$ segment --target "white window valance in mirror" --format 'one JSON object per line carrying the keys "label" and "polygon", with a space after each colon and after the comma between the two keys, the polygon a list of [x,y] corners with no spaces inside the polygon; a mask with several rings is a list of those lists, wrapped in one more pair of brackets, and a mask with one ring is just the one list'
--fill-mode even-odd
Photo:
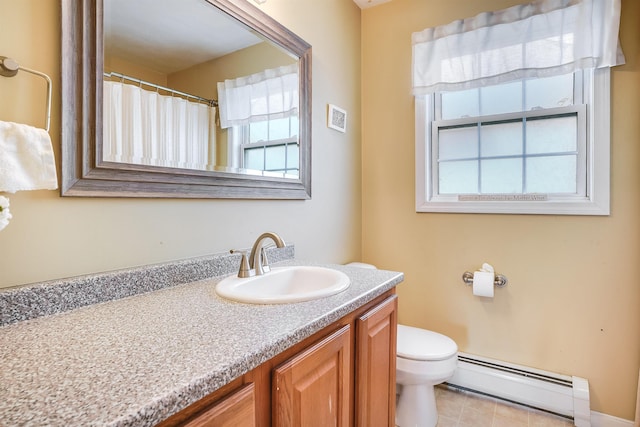
{"label": "white window valance in mirror", "polygon": [[262,72],[218,83],[218,98],[221,128],[227,128],[233,126],[241,126],[254,122],[272,119],[290,117],[298,114],[299,90],[298,67],[297,63],[267,70]]}
{"label": "white window valance in mirror", "polygon": [[472,18],[455,21],[447,25],[427,29],[413,34],[413,95],[433,93],[438,91],[467,89],[496,84],[516,79],[535,77],[545,77],[569,73],[580,69],[609,67],[624,64],[624,57],[619,46],[618,36],[621,5],[619,0],[542,0],[494,12],[483,13]]}

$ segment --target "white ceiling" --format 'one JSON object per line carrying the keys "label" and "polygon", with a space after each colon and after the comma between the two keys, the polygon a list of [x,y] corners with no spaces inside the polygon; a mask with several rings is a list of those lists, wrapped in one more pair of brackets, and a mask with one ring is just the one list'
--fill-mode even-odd
{"label": "white ceiling", "polygon": [[391,1],[392,0],[354,0],[355,3],[362,9],[370,8],[371,7],[384,3]]}
{"label": "white ceiling", "polygon": [[[137,63],[165,74],[169,74],[258,43],[263,40],[259,37],[220,12],[204,0],[104,0],[104,20],[105,52],[131,62]],[[366,9],[392,0],[353,0],[360,8]]]}
{"label": "white ceiling", "polygon": [[259,37],[220,12],[203,0],[104,0],[104,17],[105,51],[120,58],[143,65],[166,74],[172,73],[258,43],[262,41]]}

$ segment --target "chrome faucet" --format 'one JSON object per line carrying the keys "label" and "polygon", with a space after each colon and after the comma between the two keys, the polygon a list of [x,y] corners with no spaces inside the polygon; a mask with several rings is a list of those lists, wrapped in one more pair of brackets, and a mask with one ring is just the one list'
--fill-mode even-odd
{"label": "chrome faucet", "polygon": [[252,277],[258,275],[262,275],[270,271],[270,268],[263,243],[265,239],[269,238],[274,241],[277,247],[281,248],[285,247],[285,242],[276,233],[270,232],[266,232],[259,236],[252,248],[248,261],[247,259],[247,255],[244,251],[230,250],[231,254],[237,252],[242,254],[241,263],[237,277],[242,278]]}
{"label": "chrome faucet", "polygon": [[285,242],[276,233],[270,232],[266,232],[258,237],[253,246],[249,258],[249,268],[254,271],[254,275],[261,275],[270,271],[270,268],[263,245],[263,241],[267,238],[273,240],[276,245],[276,247],[281,248],[285,247]]}

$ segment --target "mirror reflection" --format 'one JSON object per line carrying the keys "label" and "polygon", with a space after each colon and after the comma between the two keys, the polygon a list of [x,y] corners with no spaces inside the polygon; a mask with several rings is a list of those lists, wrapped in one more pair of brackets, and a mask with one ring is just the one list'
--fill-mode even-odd
{"label": "mirror reflection", "polygon": [[221,13],[205,0],[104,0],[104,37],[103,132],[102,147],[98,152],[102,162],[130,165],[139,165],[208,171],[217,171],[290,178],[298,178],[300,174],[298,58]]}

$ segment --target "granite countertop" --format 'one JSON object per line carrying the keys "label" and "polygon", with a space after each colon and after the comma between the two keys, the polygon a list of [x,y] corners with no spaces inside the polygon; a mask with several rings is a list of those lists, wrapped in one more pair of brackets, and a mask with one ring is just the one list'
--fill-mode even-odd
{"label": "granite countertop", "polygon": [[[177,412],[397,285],[404,279],[402,273],[337,265],[325,265],[347,273],[352,285],[344,292],[319,300],[292,304],[262,305],[241,304],[220,298],[214,293],[215,285],[224,275],[78,308],[65,312],[20,321],[0,327],[0,426],[71,426],[151,426]],[[303,264],[285,260],[284,264]]]}

